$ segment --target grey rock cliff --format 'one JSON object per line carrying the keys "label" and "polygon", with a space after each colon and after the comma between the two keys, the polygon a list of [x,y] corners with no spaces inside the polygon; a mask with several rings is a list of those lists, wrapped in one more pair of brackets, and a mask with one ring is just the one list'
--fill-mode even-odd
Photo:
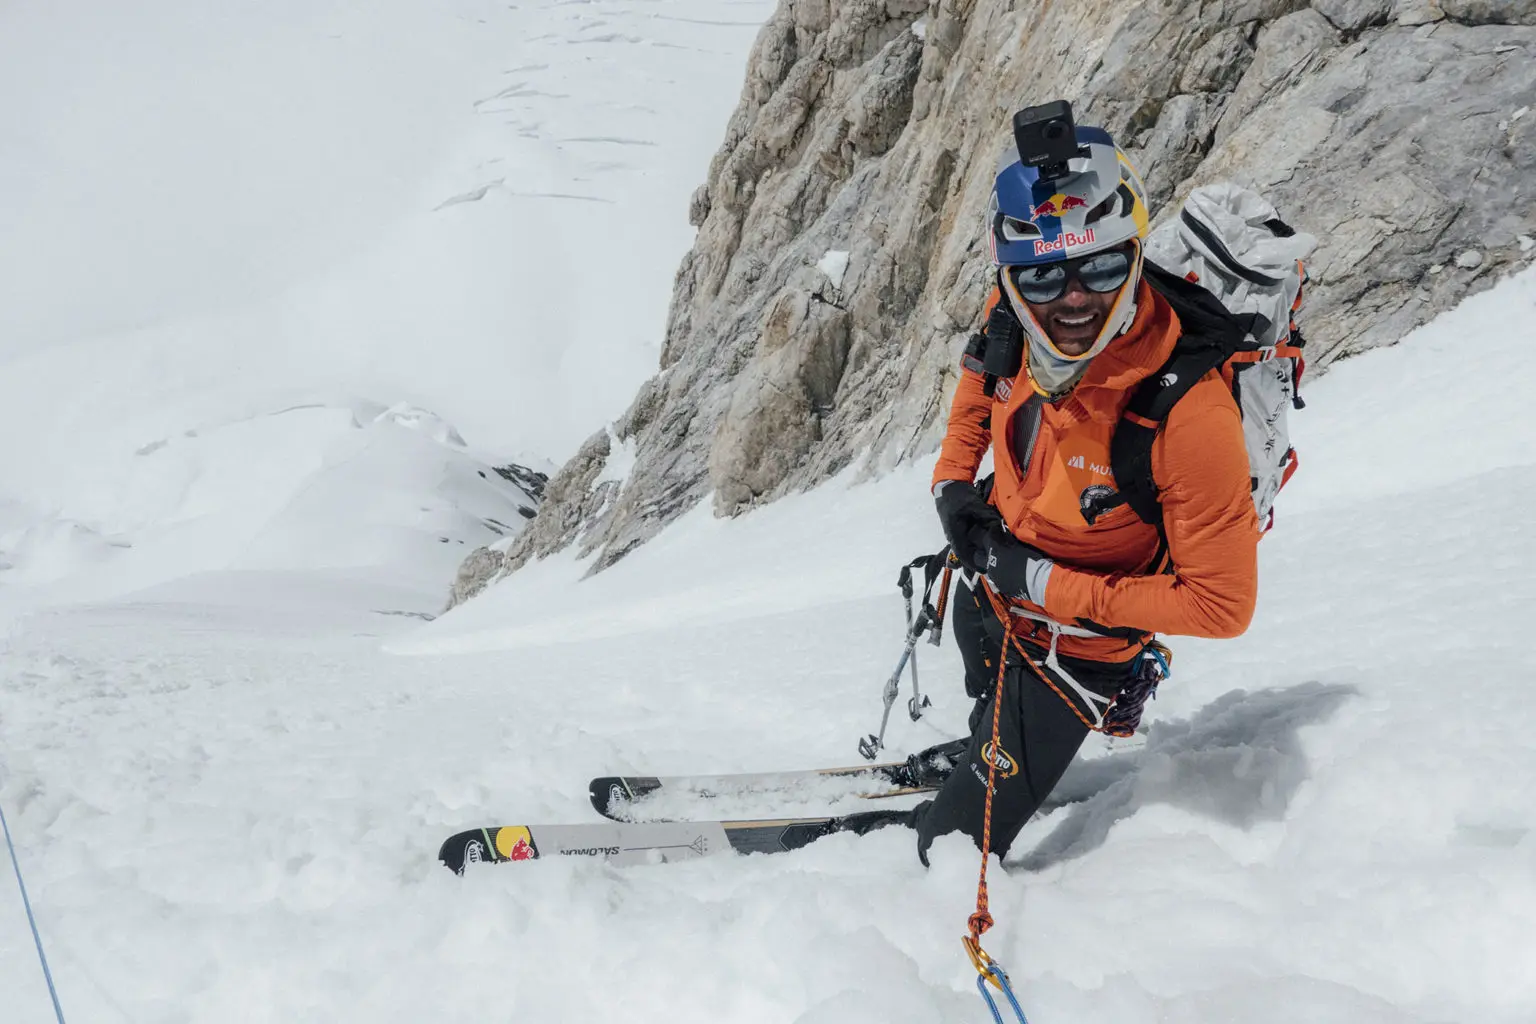
{"label": "grey rock cliff", "polygon": [[[960,346],[977,318],[990,279],[981,219],[1013,109],[1060,96],[1073,100],[1080,122],[1105,125],[1128,150],[1165,214],[1194,185],[1228,178],[1259,188],[1296,224],[1319,237],[1306,314],[1313,367],[1397,338],[1527,260],[1536,230],[1536,0],[1155,0],[1121,3],[1002,0],[784,0],[758,38],[726,137],[687,213],[699,234],[678,272],[660,369],[613,429],[596,434],[550,482],[542,512],[506,553],[479,554],[454,589],[459,598],[527,562],[575,543],[603,569],[709,494],[723,516],[816,484],[856,464],[865,475],[934,449],[941,436]],[[625,480],[602,470],[615,443],[634,455]],[[828,274],[817,266],[830,250],[849,254],[845,274]]]}

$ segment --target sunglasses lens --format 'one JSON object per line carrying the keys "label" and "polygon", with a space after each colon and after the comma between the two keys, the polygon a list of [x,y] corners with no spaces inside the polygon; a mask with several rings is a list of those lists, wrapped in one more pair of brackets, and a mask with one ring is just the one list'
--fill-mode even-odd
{"label": "sunglasses lens", "polygon": [[1119,288],[1128,278],[1130,266],[1130,258],[1126,252],[1116,250],[1095,255],[1083,261],[1078,267],[1078,278],[1086,289],[1098,293],[1109,292]]}
{"label": "sunglasses lens", "polygon": [[1014,272],[1014,283],[1025,300],[1032,303],[1044,303],[1052,301],[1064,294],[1067,278],[1066,267],[1060,263],[1042,265],[1017,267]]}
{"label": "sunglasses lens", "polygon": [[1066,292],[1069,279],[1076,278],[1085,289],[1097,293],[1107,293],[1120,288],[1128,279],[1132,262],[1130,253],[1122,249],[1108,251],[1080,259],[1042,265],[1020,266],[1011,269],[1014,283],[1022,297],[1030,303],[1042,304],[1056,300]]}

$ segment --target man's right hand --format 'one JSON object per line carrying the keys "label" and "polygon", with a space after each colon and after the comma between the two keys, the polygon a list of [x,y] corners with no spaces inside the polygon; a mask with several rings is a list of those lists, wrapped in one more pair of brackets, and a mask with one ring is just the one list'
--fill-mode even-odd
{"label": "man's right hand", "polygon": [[999,512],[983,498],[972,483],[960,480],[940,481],[933,490],[937,510],[945,536],[953,552],[964,567],[973,572],[983,571],[985,552],[979,548],[973,539],[983,536],[987,528],[1002,521]]}

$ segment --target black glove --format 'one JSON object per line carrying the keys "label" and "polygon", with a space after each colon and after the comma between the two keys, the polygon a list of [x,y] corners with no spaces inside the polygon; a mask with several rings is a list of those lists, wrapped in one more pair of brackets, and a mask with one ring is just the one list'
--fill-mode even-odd
{"label": "black glove", "polygon": [[978,553],[979,567],[996,589],[1005,595],[1025,600],[1043,607],[1047,583],[1055,563],[1037,549],[1010,536],[999,521],[979,532],[972,538],[972,546]]}
{"label": "black glove", "polygon": [[973,484],[959,480],[941,481],[935,488],[936,507],[946,539],[961,564],[972,572],[980,572],[985,558],[975,544],[987,527],[1002,524],[1000,513],[982,497]]}

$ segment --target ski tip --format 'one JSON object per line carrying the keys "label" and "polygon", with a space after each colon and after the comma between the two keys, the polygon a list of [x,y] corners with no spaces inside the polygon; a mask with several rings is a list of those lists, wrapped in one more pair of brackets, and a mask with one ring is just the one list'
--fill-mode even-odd
{"label": "ski tip", "polygon": [[601,815],[619,821],[629,821],[629,806],[637,799],[662,788],[660,780],[654,777],[598,777],[591,780],[589,787],[589,795],[593,808]]}
{"label": "ski tip", "polygon": [[538,851],[529,828],[525,826],[502,826],[469,830],[456,834],[445,841],[439,851],[439,860],[452,871],[462,875],[470,864],[538,859]]}
{"label": "ski tip", "polygon": [[459,833],[445,840],[438,853],[439,861],[456,874],[463,874],[466,864],[470,862],[471,851],[474,851],[475,859],[484,859],[482,853],[484,849],[479,829],[469,832]]}

